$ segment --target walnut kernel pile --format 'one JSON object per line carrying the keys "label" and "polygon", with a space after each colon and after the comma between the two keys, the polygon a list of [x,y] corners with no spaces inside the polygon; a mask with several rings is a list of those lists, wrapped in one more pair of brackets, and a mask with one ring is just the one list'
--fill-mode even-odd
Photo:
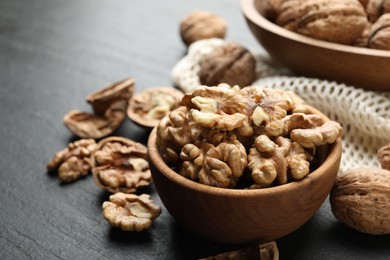
{"label": "walnut kernel pile", "polygon": [[186,94],[182,99],[180,107],[161,120],[157,128],[157,144],[164,160],[178,172],[187,178],[207,185],[228,188],[242,187],[243,180],[252,179],[243,186],[253,188],[260,188],[284,184],[288,182],[301,179],[310,173],[316,162],[316,152],[319,147],[335,142],[342,134],[342,128],[339,123],[327,119],[317,114],[296,95],[290,91],[275,90],[253,86],[246,87],[241,89],[236,86],[232,88],[225,84],[215,87],[200,86],[194,92]]}

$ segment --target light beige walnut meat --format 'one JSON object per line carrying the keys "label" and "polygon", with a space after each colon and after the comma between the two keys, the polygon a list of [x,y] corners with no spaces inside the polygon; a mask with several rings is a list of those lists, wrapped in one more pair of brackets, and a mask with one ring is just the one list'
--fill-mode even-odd
{"label": "light beige walnut meat", "polygon": [[124,231],[141,231],[150,228],[153,220],[157,218],[161,213],[161,208],[152,201],[150,195],[144,194],[140,195],[130,194],[125,194],[120,192],[110,196],[110,201],[104,202],[102,206],[103,210],[103,215],[105,219],[109,222],[111,226],[119,228]]}
{"label": "light beige walnut meat", "polygon": [[277,245],[275,241],[269,242],[250,247],[241,249],[239,250],[222,253],[215,256],[205,258],[200,259],[202,260],[228,260],[226,259],[237,260],[279,260],[279,251]]}
{"label": "light beige walnut meat", "polygon": [[125,80],[112,84],[87,97],[87,101],[93,106],[94,113],[90,113],[77,110],[70,111],[64,118],[64,123],[72,133],[82,138],[89,138],[98,139],[109,135],[119,127],[125,119],[128,102],[133,93],[134,85],[134,80],[130,78]]}
{"label": "light beige walnut meat", "polygon": [[182,39],[184,43],[188,46],[194,42],[200,40],[212,38],[224,38],[227,30],[227,25],[224,19],[213,13],[205,11],[194,11],[184,18],[180,23],[180,34]]}
{"label": "light beige walnut meat", "polygon": [[344,44],[352,44],[362,33],[368,23],[366,14],[364,8],[358,0],[286,0],[281,4],[279,14],[276,20],[277,24],[285,28],[310,37],[327,41]]}
{"label": "light beige walnut meat", "polygon": [[188,144],[183,147],[180,157],[183,161],[183,166],[181,174],[191,179],[210,186],[223,187],[235,187],[238,178],[242,176],[244,170],[247,165],[247,159],[245,147],[232,136],[230,141],[223,142],[216,146],[202,142],[197,142],[194,144]]}
{"label": "light beige walnut meat", "polygon": [[305,150],[296,142],[292,142],[287,138],[281,137],[277,137],[274,142],[265,135],[259,135],[255,141],[255,147],[251,148],[248,157],[248,167],[252,173],[252,178],[255,183],[255,187],[266,187],[271,186],[275,181],[278,185],[287,183],[289,178],[291,179],[298,180],[309,174],[310,168],[310,162]]}
{"label": "light beige walnut meat", "polygon": [[64,182],[68,182],[75,181],[82,177],[87,175],[91,168],[91,157],[93,152],[96,148],[96,144],[95,140],[91,139],[82,139],[69,144],[67,148],[56,153],[52,160],[47,164],[47,168],[49,171],[58,170],[58,176],[60,180]]}
{"label": "light beige walnut meat", "polygon": [[151,88],[139,93],[134,95],[131,99],[128,107],[127,114],[130,119],[136,123],[140,125],[148,128],[152,128],[156,126],[160,120],[164,117],[171,111],[177,108],[184,93],[178,90],[171,87],[154,87],[156,88]]}
{"label": "light beige walnut meat", "polygon": [[388,170],[390,170],[390,142],[379,149],[377,155],[382,168]]}
{"label": "light beige walnut meat", "polygon": [[390,50],[390,13],[386,13],[388,14],[383,14],[372,26],[369,33],[368,40],[368,47],[370,48],[384,50]]}
{"label": "light beige walnut meat", "polygon": [[260,188],[284,184],[288,182],[301,179],[306,176],[322,162],[328,144],[335,142],[342,134],[342,127],[337,122],[331,121],[314,108],[309,106],[293,92],[252,86],[243,88],[232,87],[223,84],[215,87],[200,86],[191,93],[185,94],[181,101],[181,107],[173,111],[166,117],[161,120],[157,128],[157,144],[164,161],[186,178],[211,186],[230,188],[246,187]]}
{"label": "light beige walnut meat", "polygon": [[330,195],[330,200],[332,211],[336,218],[348,226],[362,232],[377,235],[390,234],[390,171],[382,169],[363,169],[352,169],[337,177],[336,181]]}
{"label": "light beige walnut meat", "polygon": [[92,170],[93,176],[96,183],[99,187],[113,193],[118,192],[131,193],[136,192],[139,188],[147,186],[152,182],[151,175],[147,158],[147,150],[145,146],[126,138],[120,137],[109,137],[100,141],[93,155],[92,160],[93,165]]}
{"label": "light beige walnut meat", "polygon": [[221,83],[226,83],[230,85],[237,85],[241,87],[247,86],[253,82],[255,78],[256,61],[250,52],[240,44],[233,42],[226,42],[226,43],[216,48],[203,59],[201,60],[200,65],[199,78],[202,85],[215,86]]}

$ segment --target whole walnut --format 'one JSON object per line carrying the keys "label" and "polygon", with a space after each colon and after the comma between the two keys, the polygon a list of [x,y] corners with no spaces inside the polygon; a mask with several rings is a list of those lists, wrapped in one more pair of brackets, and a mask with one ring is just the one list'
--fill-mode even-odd
{"label": "whole walnut", "polygon": [[369,48],[385,50],[390,50],[390,13],[386,13],[388,14],[383,14],[372,26],[369,34],[368,41],[368,46]]}
{"label": "whole walnut", "polygon": [[382,15],[386,13],[390,13],[390,0],[366,0],[367,4],[366,2],[365,8],[367,15],[368,19],[371,23],[375,23]]}
{"label": "whole walnut", "polygon": [[344,44],[352,44],[355,40],[361,36],[368,23],[366,14],[363,5],[357,0],[286,0],[281,4],[279,14],[276,20],[277,24],[285,28],[310,37],[322,40]]}
{"label": "whole walnut", "polygon": [[199,40],[213,38],[219,38],[223,39],[225,37],[227,29],[227,25],[224,19],[210,12],[204,11],[194,11],[187,16],[181,21],[180,26],[180,34],[182,39],[184,43],[188,46],[194,42]]}
{"label": "whole walnut", "polygon": [[250,52],[240,44],[233,42],[227,42],[227,43],[217,48],[204,58],[200,63],[200,67],[199,76],[201,84],[211,86],[215,86],[221,83],[226,83],[230,85],[237,85],[242,88],[249,85],[254,81],[255,77],[256,61]]}

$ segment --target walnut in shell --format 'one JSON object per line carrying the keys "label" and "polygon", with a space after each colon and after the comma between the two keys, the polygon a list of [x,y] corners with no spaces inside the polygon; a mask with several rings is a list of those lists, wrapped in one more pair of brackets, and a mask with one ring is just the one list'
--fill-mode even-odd
{"label": "walnut in shell", "polygon": [[390,171],[381,169],[353,169],[346,172],[342,175],[337,177],[336,181],[330,195],[330,200],[332,211],[336,218],[348,226],[361,232],[378,235],[383,234],[390,234]]}
{"label": "walnut in shell", "polygon": [[194,11],[187,16],[181,21],[180,26],[180,34],[182,39],[184,43],[188,46],[194,42],[199,40],[213,38],[224,38],[227,30],[227,25],[224,19],[210,12],[204,11]]}
{"label": "walnut in shell", "polygon": [[368,22],[364,8],[358,0],[286,0],[281,5],[279,14],[276,20],[277,24],[285,28],[310,37],[327,41],[344,44],[352,44],[362,33],[366,27]]}
{"label": "walnut in shell", "polygon": [[145,146],[126,138],[120,137],[108,137],[99,142],[92,158],[93,165],[92,170],[93,176],[96,183],[99,187],[113,193],[118,192],[131,193],[136,192],[138,188],[148,186],[152,181],[147,158],[147,150]]}
{"label": "walnut in shell", "polygon": [[383,14],[372,26],[369,33],[368,40],[368,47],[370,48],[384,50],[390,50],[390,13],[386,13],[388,14]]}
{"label": "walnut in shell", "polygon": [[110,201],[104,202],[102,206],[103,210],[103,215],[105,219],[109,222],[111,226],[120,228],[121,230],[128,231],[141,231],[150,228],[154,219],[158,217],[161,213],[161,208],[152,201],[150,195],[144,194],[140,195],[130,194],[125,194],[120,192],[110,196]]}
{"label": "walnut in shell", "polygon": [[136,123],[142,126],[150,129],[156,126],[160,120],[164,117],[171,111],[177,108],[184,93],[174,88],[170,87],[154,87],[156,88],[151,88],[139,93],[135,94],[131,99],[128,107],[127,114],[130,119]]}
{"label": "walnut in shell", "polygon": [[134,81],[132,77],[110,85],[87,97],[87,101],[93,106],[94,114],[77,110],[70,111],[64,118],[64,123],[72,133],[82,138],[89,138],[98,139],[109,135],[119,127],[125,119],[128,102],[133,93],[134,85]]}
{"label": "walnut in shell", "polygon": [[82,177],[87,175],[91,168],[91,157],[93,152],[96,148],[96,143],[94,139],[82,139],[69,144],[67,148],[56,153],[52,160],[47,164],[47,170],[52,171],[58,169],[58,176],[61,181],[65,182],[69,182],[74,181]]}
{"label": "walnut in shell", "polygon": [[240,44],[233,42],[227,42],[222,45],[217,47],[204,58],[201,60],[200,65],[199,78],[202,85],[215,86],[221,83],[226,83],[230,85],[239,85],[241,88],[249,85],[254,81],[255,77],[256,61],[250,52]]}
{"label": "walnut in shell", "polygon": [[382,168],[388,170],[390,170],[390,142],[379,149],[377,155]]}
{"label": "walnut in shell", "polygon": [[367,4],[366,2],[365,8],[368,18],[368,19],[371,23],[375,23],[382,15],[386,13],[390,13],[390,0],[366,0]]}

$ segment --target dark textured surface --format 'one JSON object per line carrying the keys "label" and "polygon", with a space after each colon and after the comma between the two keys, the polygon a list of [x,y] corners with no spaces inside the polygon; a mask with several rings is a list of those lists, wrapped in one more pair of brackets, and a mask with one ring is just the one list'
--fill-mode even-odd
{"label": "dark textured surface", "polygon": [[[0,259],[194,259],[240,247],[218,244],[196,237],[175,223],[163,207],[162,214],[148,231],[140,233],[125,233],[111,228],[101,215],[101,204],[110,195],[98,189],[90,176],[72,184],[62,185],[55,176],[46,173],[46,164],[58,150],[62,149],[74,138],[62,123],[63,116],[71,109],[89,110],[85,97],[111,82],[130,76],[136,78],[136,91],[150,87],[171,84],[170,73],[171,69],[186,51],[178,35],[178,23],[183,16],[195,9],[211,10],[223,17],[229,22],[228,39],[238,41],[249,47],[261,51],[249,32],[240,11],[238,0],[195,0],[191,1],[169,0],[165,1],[117,0],[113,1],[105,0],[0,0],[0,160],[1,169],[0,196]],[[370,236],[353,231],[334,220],[327,200],[324,205],[306,225],[292,234],[277,241],[282,259],[390,259],[390,236]],[[145,143],[148,133],[127,120],[115,134],[125,136]],[[163,206],[152,186],[148,191],[160,206]]]}

